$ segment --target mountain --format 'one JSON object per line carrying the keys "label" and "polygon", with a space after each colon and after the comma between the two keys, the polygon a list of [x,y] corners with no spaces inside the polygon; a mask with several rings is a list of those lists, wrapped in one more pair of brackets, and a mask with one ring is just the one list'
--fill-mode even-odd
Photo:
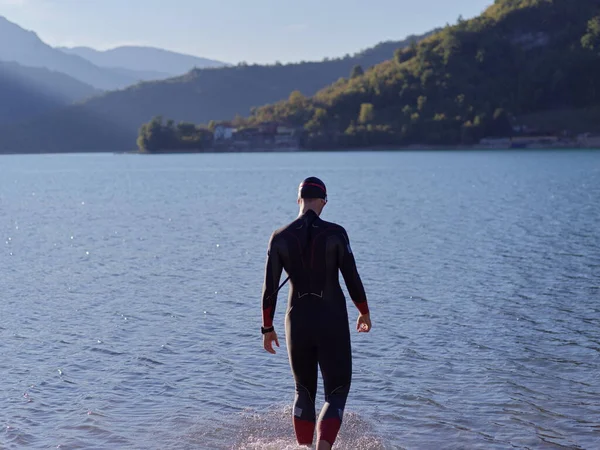
{"label": "mountain", "polygon": [[31,117],[58,108],[64,104],[52,96],[45,95],[34,90],[27,83],[3,70],[5,68],[0,65],[0,124],[9,123],[16,121],[20,121]]}
{"label": "mountain", "polygon": [[[267,121],[276,120],[303,127],[305,131],[305,146],[317,148],[382,145],[427,144],[471,144],[486,136],[510,136],[517,126],[535,122],[539,132],[557,134],[599,130],[598,113],[600,102],[600,3],[595,0],[497,0],[481,15],[471,20],[463,20],[407,48],[396,51],[394,58],[364,72],[356,71],[356,76],[333,83],[308,99],[297,93],[287,100],[256,109],[247,120],[236,120],[242,126],[251,126]],[[595,121],[595,130],[588,128]]]}
{"label": "mountain", "polygon": [[[42,119],[26,124],[20,129],[0,129],[0,150],[45,151],[84,151],[129,150],[134,149],[138,131],[141,125],[155,115],[163,115],[178,121],[206,123],[212,119],[225,119],[240,115],[247,115],[252,108],[287,98],[292,91],[297,90],[309,96],[341,77],[349,76],[354,67],[360,65],[366,69],[391,57],[395,49],[406,47],[432,33],[421,36],[411,36],[404,41],[383,43],[351,56],[317,62],[303,62],[283,65],[277,64],[268,66],[240,64],[233,67],[195,69],[184,75],[163,81],[145,82],[117,92],[110,92]],[[76,142],[71,138],[78,127],[89,131],[88,139],[83,143],[77,138]],[[90,125],[87,121],[101,118],[105,128]],[[35,131],[27,133],[26,140],[21,134],[24,129]]]}
{"label": "mountain", "polygon": [[75,101],[88,98],[100,92],[92,87],[61,73],[51,71],[44,68],[37,68],[25,67],[13,62],[8,63],[0,61],[0,117],[0,124],[22,121],[67,105]]}
{"label": "mountain", "polygon": [[120,67],[112,67],[107,69],[111,70],[112,72],[128,78],[133,79],[137,82],[146,81],[160,80],[164,80],[173,77],[173,75],[169,73],[163,72],[146,71],[138,70],[133,70]]}
{"label": "mountain", "polygon": [[44,43],[34,32],[28,31],[0,16],[0,61],[16,62],[24,66],[35,67],[44,67],[48,69],[66,74],[85,83],[100,89],[116,89],[137,83],[136,79],[126,75],[120,74],[105,68],[98,67],[80,56],[67,54]]}
{"label": "mountain", "polygon": [[[227,64],[222,62],[194,56],[151,47],[135,46],[123,46],[104,51],[100,51],[87,47],[59,48],[64,52],[82,57],[100,67],[115,69],[125,69],[132,74],[146,74],[143,79],[149,80],[165,78],[184,74],[195,68],[223,67]],[[156,74],[164,74],[156,79]]]}

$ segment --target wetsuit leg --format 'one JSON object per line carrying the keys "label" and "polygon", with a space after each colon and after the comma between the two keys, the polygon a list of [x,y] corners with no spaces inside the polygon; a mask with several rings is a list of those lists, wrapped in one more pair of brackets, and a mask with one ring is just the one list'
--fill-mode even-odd
{"label": "wetsuit leg", "polygon": [[319,418],[318,429],[318,441],[324,440],[333,446],[336,439],[342,423],[344,410],[351,385],[352,366],[351,346],[347,318],[345,322],[330,325],[326,340],[322,339],[319,345],[319,364],[321,368],[325,393],[325,402]]}
{"label": "wetsuit leg", "polygon": [[318,366],[317,349],[308,330],[302,330],[303,326],[295,326],[287,323],[286,331],[288,352],[296,387],[296,393],[293,412],[293,422],[298,444],[303,445],[311,445],[313,441],[316,420],[315,401],[317,388]]}

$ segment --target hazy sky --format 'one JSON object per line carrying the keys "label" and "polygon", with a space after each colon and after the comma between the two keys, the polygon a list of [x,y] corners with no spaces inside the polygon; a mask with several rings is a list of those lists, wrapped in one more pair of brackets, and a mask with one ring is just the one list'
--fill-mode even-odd
{"label": "hazy sky", "polygon": [[241,61],[261,63],[279,61],[319,60],[326,56],[333,57],[355,52],[385,40],[399,40],[408,35],[426,32],[434,27],[456,22],[459,15],[469,18],[482,12],[494,0],[210,0],[0,0],[0,14],[23,27],[35,31],[46,42],[54,46],[88,46],[103,49],[125,44],[150,45],[234,63]]}

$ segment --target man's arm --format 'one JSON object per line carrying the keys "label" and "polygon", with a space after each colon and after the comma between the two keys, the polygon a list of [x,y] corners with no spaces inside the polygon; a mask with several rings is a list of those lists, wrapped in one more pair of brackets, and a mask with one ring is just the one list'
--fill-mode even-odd
{"label": "man's arm", "polygon": [[267,258],[265,270],[265,276],[262,295],[262,308],[263,318],[262,322],[264,328],[269,328],[273,326],[273,321],[277,300],[277,291],[283,268],[276,241],[276,236],[274,233],[271,237],[267,253]]}
{"label": "man's arm", "polygon": [[340,251],[340,269],[352,300],[361,314],[365,315],[369,313],[369,309],[366,294],[360,277],[358,273],[354,256],[350,244],[349,238],[346,231],[342,228],[342,245]]}

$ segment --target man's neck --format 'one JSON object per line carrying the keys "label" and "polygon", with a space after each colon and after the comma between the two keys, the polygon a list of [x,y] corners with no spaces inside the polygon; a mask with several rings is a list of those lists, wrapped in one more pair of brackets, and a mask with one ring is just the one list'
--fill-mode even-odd
{"label": "man's neck", "polygon": [[304,206],[300,208],[300,211],[299,216],[303,216],[305,214],[309,211],[313,211],[317,216],[319,216],[319,212],[315,209],[317,208],[308,205],[304,205]]}

